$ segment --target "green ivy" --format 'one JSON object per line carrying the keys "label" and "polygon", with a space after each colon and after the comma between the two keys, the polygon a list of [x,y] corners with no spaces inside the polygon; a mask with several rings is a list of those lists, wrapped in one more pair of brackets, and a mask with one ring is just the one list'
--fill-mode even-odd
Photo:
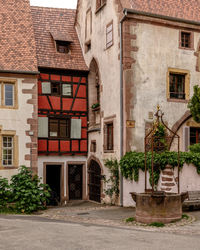
{"label": "green ivy", "polygon": [[[123,175],[125,179],[133,180],[137,182],[139,178],[139,169],[141,169],[144,173],[145,169],[145,153],[141,152],[127,152],[121,159],[119,163],[122,175]],[[154,181],[155,185],[157,185],[159,180],[160,172],[165,169],[166,165],[171,165],[174,169],[178,164],[178,154],[177,152],[173,152],[165,151],[166,152],[158,153],[154,152]],[[184,163],[196,165],[197,173],[200,174],[200,153],[192,152],[180,152],[180,159],[179,163],[181,168],[183,167]],[[150,175],[150,184],[152,183],[151,176],[151,164],[152,156],[151,152],[147,152],[147,170],[149,171]]]}
{"label": "green ivy", "polygon": [[2,178],[0,175],[0,209],[4,208],[8,202],[10,202],[12,198],[11,199],[12,195],[12,192],[10,187],[8,183],[8,180],[6,178]]}
{"label": "green ivy", "polygon": [[190,101],[189,100],[188,108],[189,108],[193,118],[196,122],[200,123],[200,87],[197,85],[195,85],[194,88],[194,93]]}
{"label": "green ivy", "polygon": [[105,190],[105,194],[106,194],[111,198],[113,197],[113,193],[117,198],[119,195],[119,164],[117,160],[115,159],[107,159],[104,164],[108,169],[110,173],[110,178],[108,179],[104,179],[105,184],[106,183],[108,183],[112,186],[111,187]]}

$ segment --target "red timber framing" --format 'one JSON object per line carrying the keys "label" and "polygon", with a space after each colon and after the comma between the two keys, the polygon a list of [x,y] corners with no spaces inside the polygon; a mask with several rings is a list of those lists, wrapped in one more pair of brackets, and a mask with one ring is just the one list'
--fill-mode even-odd
{"label": "red timber framing", "polygon": [[[48,117],[48,136],[42,137],[38,137],[38,155],[87,155],[87,126],[88,116],[87,109],[88,111],[87,92],[87,72],[83,72],[75,71],[70,72],[64,71],[62,72],[50,70],[49,71],[40,69],[40,74],[38,80],[38,117]],[[59,136],[64,133],[59,132],[63,127],[59,129],[58,135],[56,136],[50,132],[50,121],[54,119],[63,120],[69,121],[65,123],[67,123],[73,119],[79,119],[81,125],[80,130],[80,138],[76,139],[70,137],[70,133],[71,127],[67,125],[68,134],[67,132],[64,137]],[[67,93],[67,96],[63,94],[63,84],[67,87],[71,86],[71,95],[70,92],[70,87]],[[42,86],[43,84],[51,85],[48,88],[48,93],[44,93]],[[57,87],[61,89],[56,90]],[[57,124],[61,124],[61,122]]]}

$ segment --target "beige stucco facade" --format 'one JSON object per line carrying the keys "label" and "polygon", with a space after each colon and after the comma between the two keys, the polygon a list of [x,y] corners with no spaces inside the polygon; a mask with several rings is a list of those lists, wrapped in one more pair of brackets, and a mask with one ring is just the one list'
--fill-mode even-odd
{"label": "beige stucco facade", "polygon": [[[123,74],[124,120],[124,133],[123,137],[124,147],[124,153],[128,151],[144,151],[144,139],[146,131],[152,124],[158,104],[164,113],[164,120],[170,129],[174,129],[180,136],[180,150],[185,151],[184,128],[192,124],[196,127],[197,124],[193,122],[187,108],[188,102],[193,93],[193,86],[199,84],[200,78],[199,65],[199,61],[198,57],[199,53],[200,29],[197,25],[176,21],[166,20],[156,17],[145,16],[128,13],[127,17],[123,20],[122,35]],[[120,52],[120,40],[119,27],[120,19],[123,15],[118,8],[117,1],[107,1],[105,6],[96,12],[96,1],[86,1],[80,0],[78,6],[76,25],[77,31],[86,63],[89,68],[94,57],[98,66],[100,78],[100,110],[96,111],[91,110],[92,98],[94,91],[91,87],[90,74],[89,78],[89,117],[93,116],[94,112],[99,122],[94,127],[89,118],[89,148],[88,157],[95,156],[101,163],[104,166],[104,160],[110,158],[120,158],[120,62],[119,58]],[[169,98],[169,76],[170,72],[177,73],[181,73],[185,75],[185,100],[173,100]],[[113,120],[114,130],[114,151],[109,153],[104,151],[104,124],[107,119]],[[123,197],[124,205],[133,205],[129,191],[143,191],[142,186],[144,181],[140,179],[139,184],[135,183],[129,183],[124,179]],[[180,48],[180,31],[192,32],[192,48],[188,49]],[[85,32],[86,14],[90,10],[92,14],[90,39],[91,48],[87,51],[85,46],[88,42],[88,33],[86,40]],[[106,49],[106,25],[113,20],[113,44],[110,48]],[[184,170],[181,176],[183,185],[181,190],[187,190],[185,179],[188,174]],[[91,141],[96,141],[96,152],[90,152]],[[172,151],[177,146],[175,141],[171,146]],[[107,175],[107,169],[103,166],[103,174]],[[129,126],[127,121],[133,122],[133,126]],[[144,177],[141,172],[140,178]]]}
{"label": "beige stucco facade", "polygon": [[[90,72],[88,79],[89,111],[89,116],[94,117],[95,121],[92,123],[89,117],[88,132],[88,159],[95,157],[100,161],[103,175],[108,175],[107,169],[104,166],[104,159],[116,158],[119,159],[120,155],[120,143],[119,145],[120,135],[119,131],[120,127],[119,119],[120,113],[120,90],[119,86],[120,82],[119,74],[120,70],[119,57],[119,39],[118,18],[116,14],[116,7],[113,1],[107,1],[106,5],[103,8],[96,12],[96,1],[79,1],[79,2],[76,26],[77,31],[86,63],[89,68],[91,67],[91,63],[94,59],[98,67],[99,73],[100,97],[100,108],[96,111],[92,111],[91,107],[93,103],[92,97],[93,93],[91,78],[92,73]],[[113,122],[114,143],[113,150],[109,152],[104,150],[104,125],[108,122]],[[85,22],[87,10],[91,10],[92,14],[92,31],[90,35],[91,45],[91,49],[86,52],[85,49],[85,44],[87,41],[85,37]],[[113,45],[106,49],[106,26],[113,21]],[[91,141],[96,141],[96,152],[90,152],[91,145]]]}
{"label": "beige stucco facade", "polygon": [[197,70],[197,56],[194,54],[198,49],[200,37],[200,33],[194,30],[194,49],[188,50],[179,48],[179,34],[180,30],[185,30],[184,25],[180,28],[176,28],[168,26],[162,26],[157,24],[138,22],[135,24],[130,26],[130,33],[138,37],[130,42],[139,49],[135,52],[131,52],[131,57],[136,61],[132,65],[131,69],[125,70],[124,75],[125,81],[132,81],[132,88],[127,90],[132,92],[132,98],[125,101],[130,103],[133,107],[125,115],[131,120],[135,120],[135,128],[129,133],[128,146],[131,150],[143,151],[144,146],[145,124],[153,121],[149,117],[149,113],[155,113],[158,103],[164,113],[164,118],[170,128],[184,115],[187,109],[187,101],[183,102],[176,100],[168,100],[167,95],[167,75],[169,70],[189,72],[189,97],[191,97],[193,93],[193,86],[200,83],[200,74]]}
{"label": "beige stucco facade", "polygon": [[[35,116],[36,112],[37,99],[36,95],[37,91],[36,86],[36,77],[14,75],[10,77],[2,75],[0,77],[0,81],[9,82],[14,82],[16,87],[14,93],[14,107],[0,107],[0,129],[1,153],[0,160],[1,158],[0,176],[10,179],[12,175],[17,173],[19,166],[24,165],[30,168],[32,160],[32,167],[36,170],[35,164],[37,152],[36,150],[37,146],[37,117]],[[2,139],[4,135],[13,136],[13,158],[12,165],[7,166],[3,166],[2,161],[3,154],[2,151],[3,144]],[[30,144],[35,143],[32,146],[32,159],[30,155]],[[29,121],[33,119],[35,123]]]}

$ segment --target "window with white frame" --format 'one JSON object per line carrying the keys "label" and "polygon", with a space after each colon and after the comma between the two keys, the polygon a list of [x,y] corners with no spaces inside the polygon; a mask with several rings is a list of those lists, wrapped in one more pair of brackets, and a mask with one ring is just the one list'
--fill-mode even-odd
{"label": "window with white frame", "polygon": [[12,166],[13,164],[13,137],[11,136],[3,136],[2,139],[2,145],[3,143],[2,147],[3,151],[2,149],[2,165],[5,166]]}

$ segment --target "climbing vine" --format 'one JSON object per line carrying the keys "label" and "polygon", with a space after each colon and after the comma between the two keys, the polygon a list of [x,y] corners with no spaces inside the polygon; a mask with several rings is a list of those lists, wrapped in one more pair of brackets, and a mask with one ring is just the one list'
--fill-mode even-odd
{"label": "climbing vine", "polygon": [[110,173],[110,178],[108,179],[104,179],[104,182],[110,184],[110,187],[105,190],[105,194],[106,194],[111,198],[112,198],[114,194],[116,199],[119,195],[119,164],[117,160],[115,159],[107,159],[104,164],[108,169]]}
{"label": "climbing vine", "polygon": [[193,118],[196,122],[200,123],[200,87],[197,85],[195,85],[194,88],[194,93],[190,101],[189,100],[188,108],[189,108]]}
{"label": "climbing vine", "polygon": [[[139,152],[127,152],[121,159],[119,163],[122,175],[123,175],[125,179],[133,180],[137,182],[139,178],[139,169],[140,169],[145,172],[145,153]],[[171,165],[174,169],[178,164],[178,157],[177,152],[173,152],[165,151],[161,153],[158,153],[154,152],[154,182],[157,186],[161,170],[165,169],[166,165]],[[198,153],[190,151],[191,152],[180,152],[180,168],[182,168],[184,164],[184,163],[196,165],[197,173],[200,174],[200,153]],[[147,152],[147,168],[150,174],[150,185],[151,183],[151,152]]]}

